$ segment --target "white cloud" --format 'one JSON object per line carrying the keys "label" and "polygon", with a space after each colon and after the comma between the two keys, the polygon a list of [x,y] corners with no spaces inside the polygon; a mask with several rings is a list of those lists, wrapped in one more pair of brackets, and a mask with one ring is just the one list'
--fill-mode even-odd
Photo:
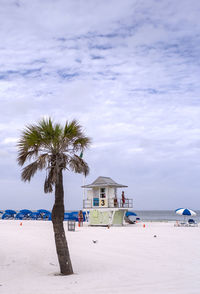
{"label": "white cloud", "polygon": [[11,144],[9,143],[13,144],[11,143],[16,143],[19,139],[20,138],[8,137],[4,139],[2,143],[5,144]]}

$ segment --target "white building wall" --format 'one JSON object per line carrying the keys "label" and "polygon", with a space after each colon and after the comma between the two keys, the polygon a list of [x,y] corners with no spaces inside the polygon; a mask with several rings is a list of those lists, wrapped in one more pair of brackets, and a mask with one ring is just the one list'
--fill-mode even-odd
{"label": "white building wall", "polygon": [[93,194],[94,198],[99,198],[99,188],[93,188]]}
{"label": "white building wall", "polygon": [[[99,198],[100,194],[100,188],[92,188],[91,190],[87,190],[87,199],[90,200],[94,198]],[[115,196],[116,190],[115,192],[116,188],[110,187],[106,187],[105,190],[105,194],[107,199],[113,199]]]}
{"label": "white building wall", "polygon": [[87,198],[88,200],[92,200],[93,198],[93,191],[91,190],[87,190]]}
{"label": "white building wall", "polygon": [[108,190],[108,197],[109,199],[113,199],[115,196],[115,188],[113,188],[109,187]]}

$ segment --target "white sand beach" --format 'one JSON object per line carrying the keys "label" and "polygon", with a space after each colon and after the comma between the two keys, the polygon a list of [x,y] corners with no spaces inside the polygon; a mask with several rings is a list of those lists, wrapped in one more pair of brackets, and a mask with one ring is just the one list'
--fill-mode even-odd
{"label": "white sand beach", "polygon": [[[30,294],[85,293],[89,294],[96,293],[108,293],[163,294],[200,294],[200,227],[175,227],[173,222],[165,223],[147,222],[145,229],[141,223],[124,227],[99,228],[91,227],[76,228],[76,232],[68,232],[66,222],[65,227],[75,274],[70,276],[55,276],[59,271],[51,222],[35,221],[23,221],[20,227],[20,221],[7,221],[0,220],[0,294]],[[97,240],[96,244],[91,240]]]}

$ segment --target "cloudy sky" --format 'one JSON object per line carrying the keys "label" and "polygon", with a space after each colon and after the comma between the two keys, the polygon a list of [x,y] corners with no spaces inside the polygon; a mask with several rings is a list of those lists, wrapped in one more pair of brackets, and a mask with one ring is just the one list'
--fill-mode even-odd
{"label": "cloudy sky", "polygon": [[[134,198],[134,209],[175,209],[182,206],[200,210],[200,67],[200,2],[196,0],[185,0],[179,1],[169,0],[56,0],[31,1],[19,0],[0,0],[0,129],[0,208],[29,209],[51,208],[54,200],[54,194],[43,194],[43,184],[45,173],[39,173],[29,184],[20,181],[20,169],[17,165],[16,158],[17,154],[16,143],[21,131],[26,124],[35,122],[46,115],[61,123],[76,118],[83,126],[86,134],[92,138],[92,146],[84,156],[90,167],[90,174],[86,179],[86,183],[90,183],[99,176],[109,176],[119,183],[129,185],[125,192],[127,197]],[[79,209],[82,205],[82,176],[65,173],[65,201],[66,209]]]}

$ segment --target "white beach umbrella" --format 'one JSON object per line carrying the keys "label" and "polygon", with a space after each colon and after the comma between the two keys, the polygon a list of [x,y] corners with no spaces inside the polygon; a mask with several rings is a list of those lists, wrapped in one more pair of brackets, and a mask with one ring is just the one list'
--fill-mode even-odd
{"label": "white beach umbrella", "polygon": [[187,216],[195,216],[196,214],[197,213],[193,211],[193,210],[185,208],[180,208],[175,211],[175,212],[180,215]]}

